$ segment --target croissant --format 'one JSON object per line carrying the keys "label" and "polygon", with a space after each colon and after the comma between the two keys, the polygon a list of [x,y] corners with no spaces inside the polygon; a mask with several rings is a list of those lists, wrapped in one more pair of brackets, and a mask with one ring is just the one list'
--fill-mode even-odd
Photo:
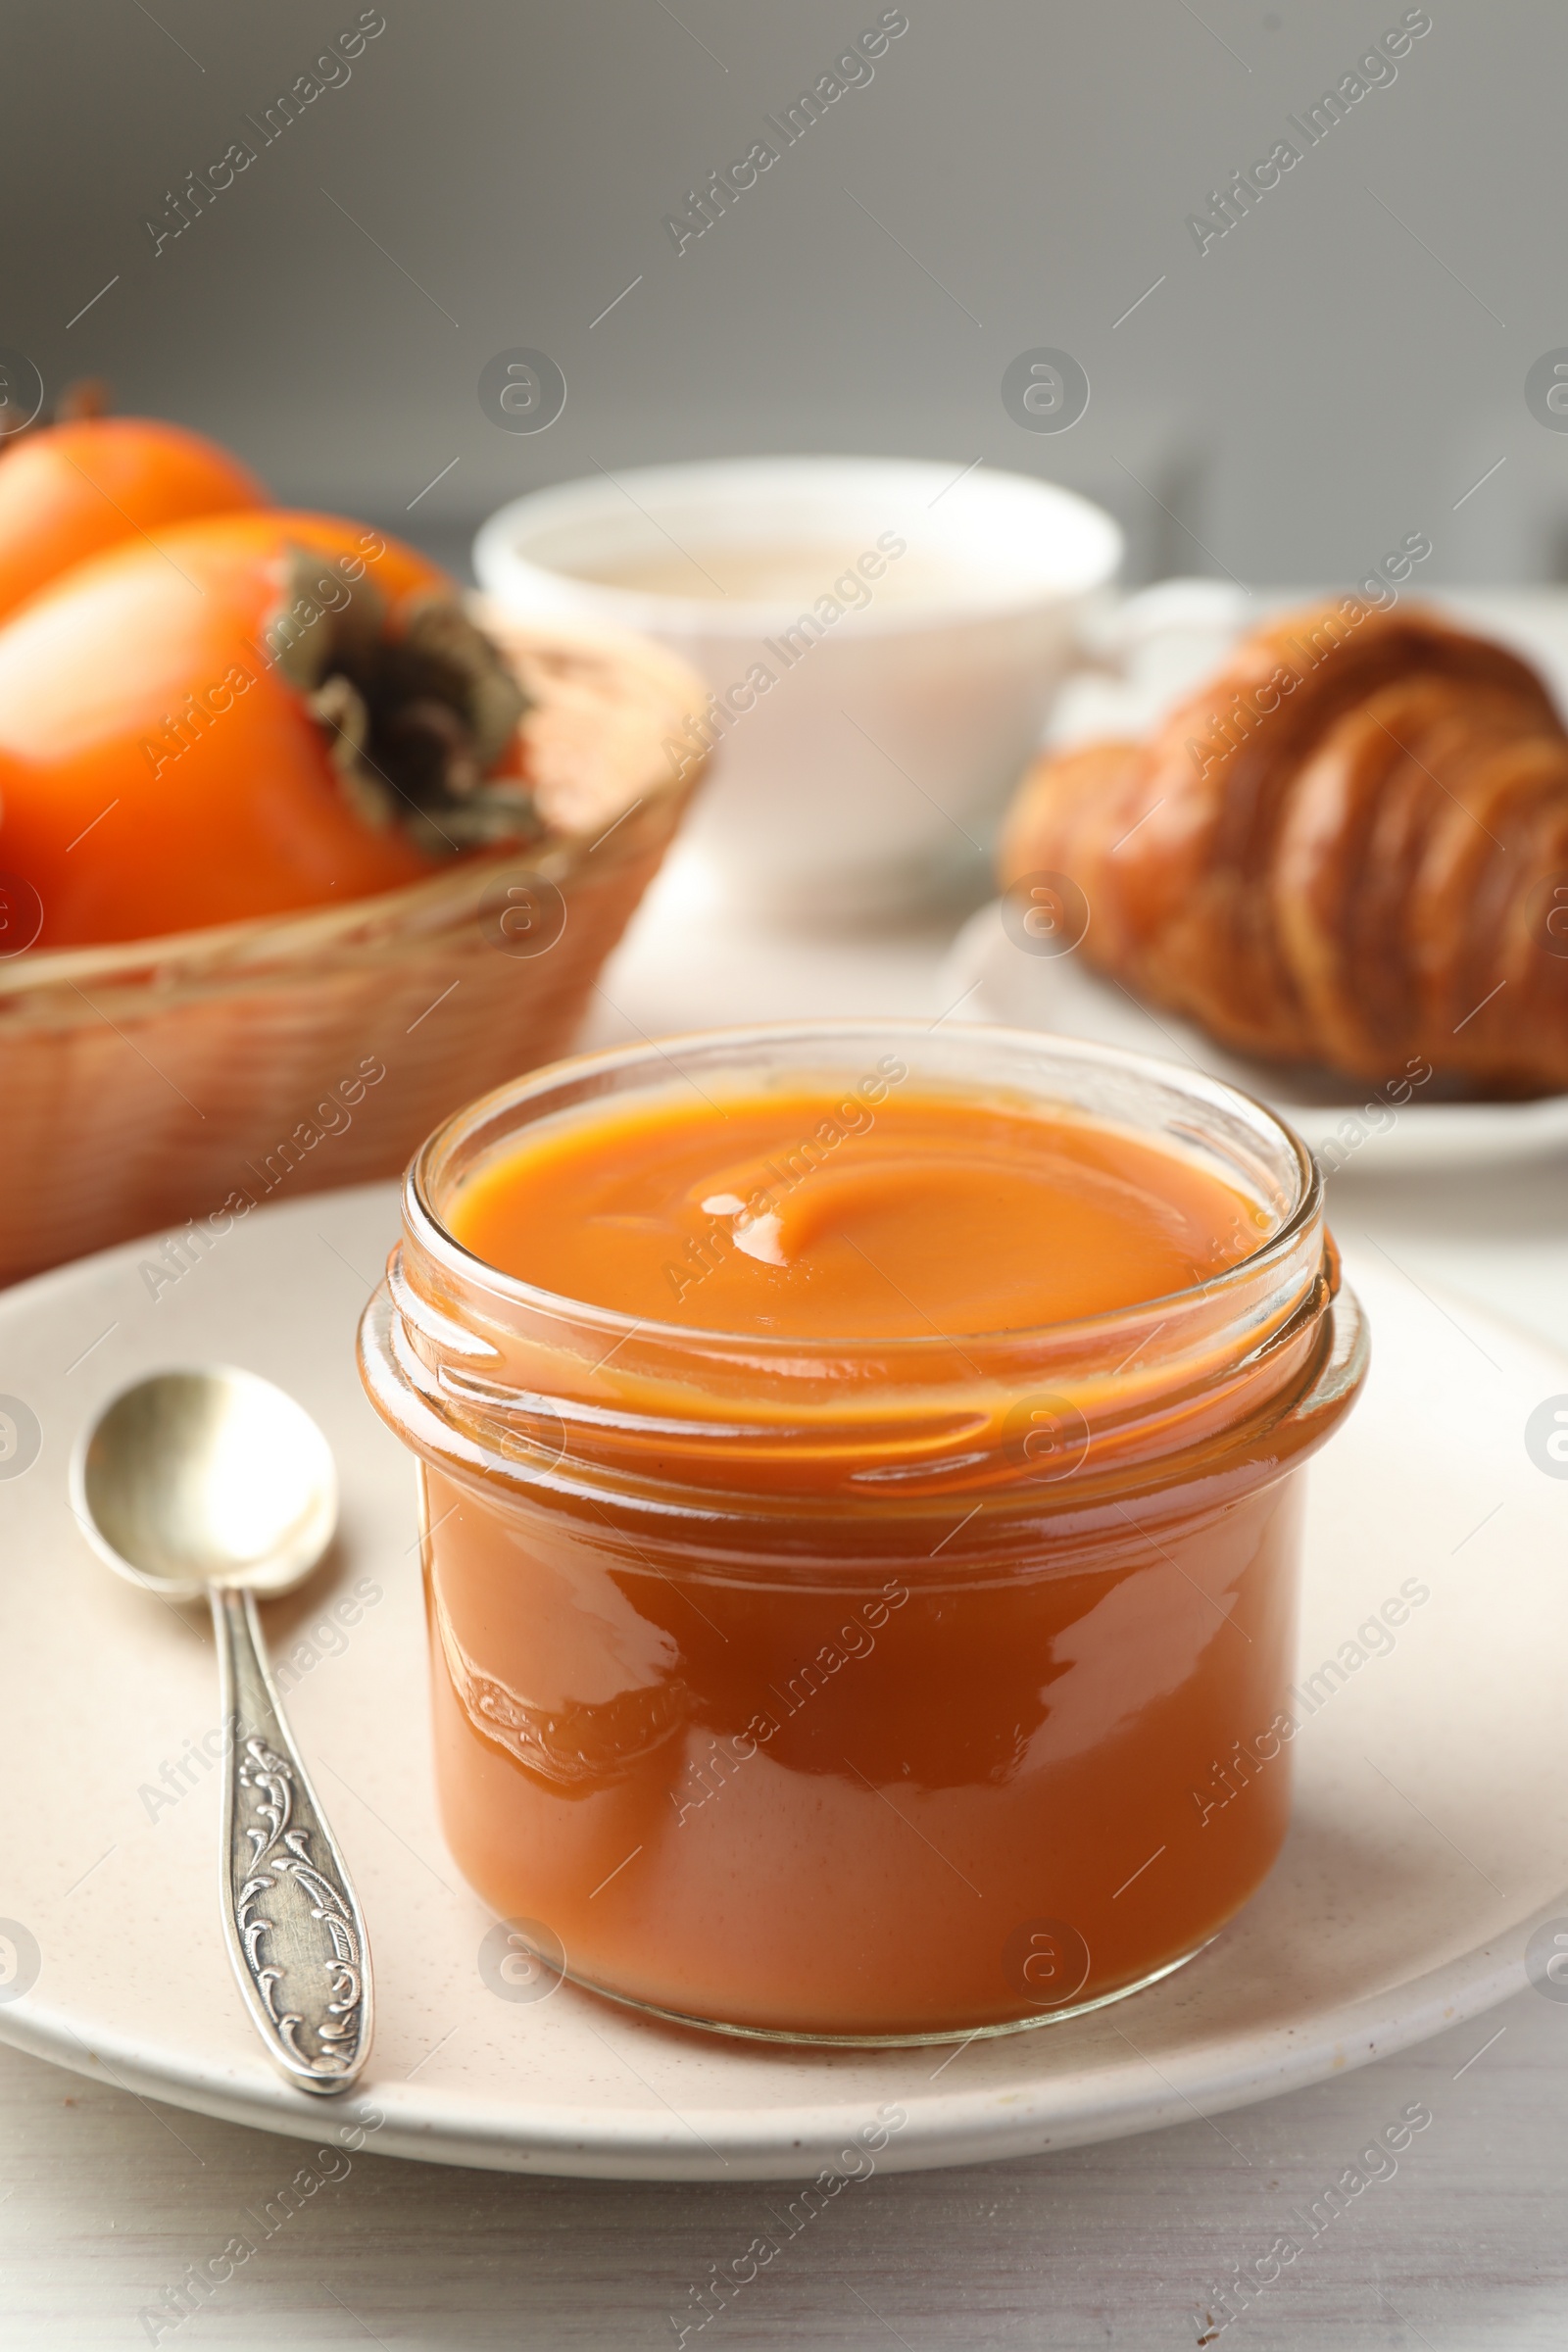
{"label": "croissant", "polygon": [[1189,1016],[1226,1046],[1262,1058],[1315,1062],[1360,1078],[1383,1079],[1418,1056],[1468,1093],[1510,1097],[1568,1089],[1568,737],[1541,679],[1517,657],[1416,607],[1379,612],[1349,596],[1275,621],[1239,645],[1226,668],[1145,742],[1110,741],[1040,758],[1024,778],[1007,818],[1000,860],[1004,889],[1066,876],[1088,903],[1085,959],[1148,1003]]}

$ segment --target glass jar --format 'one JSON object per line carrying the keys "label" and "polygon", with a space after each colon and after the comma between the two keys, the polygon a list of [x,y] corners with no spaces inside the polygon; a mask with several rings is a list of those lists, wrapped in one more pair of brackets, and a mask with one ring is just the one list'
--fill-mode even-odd
{"label": "glass jar", "polygon": [[[484,1899],[579,1984],[680,2022],[794,2040],[909,2042],[1007,2031],[1077,2013],[1153,1982],[1201,1948],[1260,1885],[1287,1831],[1302,1463],[1347,1411],[1366,1368],[1366,1337],[1324,1226],[1321,1179],[1304,1146],[1264,1106],[1204,1074],[1090,1044],[997,1029],[818,1022],[732,1031],[599,1054],[533,1073],[456,1115],[419,1152],[405,1186],[404,1236],[361,1327],[361,1369],[373,1403],[418,1459],[440,1806],[454,1857]],[[843,1343],[654,1325],[549,1294],[480,1263],[443,1222],[465,1177],[538,1122],[649,1090],[794,1089],[822,1078],[869,1107],[905,1082],[1082,1112],[1194,1157],[1242,1195],[1256,1246],[1209,1281],[1133,1308],[1047,1328]]]}

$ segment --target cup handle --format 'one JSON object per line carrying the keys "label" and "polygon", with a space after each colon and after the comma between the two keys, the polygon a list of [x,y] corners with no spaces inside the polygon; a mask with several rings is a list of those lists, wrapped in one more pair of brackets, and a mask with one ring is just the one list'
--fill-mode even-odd
{"label": "cup handle", "polygon": [[1213,636],[1219,646],[1227,645],[1246,629],[1255,606],[1246,591],[1222,581],[1196,577],[1164,580],[1133,593],[1116,605],[1092,638],[1092,654],[1097,665],[1113,674],[1126,676],[1140,655],[1163,637],[1174,635]]}
{"label": "cup handle", "polygon": [[372,2001],[369,1956],[364,1921],[342,1859],[301,1761],[269,1671],[254,1599],[248,1591],[215,1587],[210,1597],[220,1667],[223,1718],[230,1735],[226,1745],[220,1861],[220,1903],[229,1956],[253,2021],[276,2065],[298,2088],[330,2094],[347,2088],[364,2065],[371,2036]]}

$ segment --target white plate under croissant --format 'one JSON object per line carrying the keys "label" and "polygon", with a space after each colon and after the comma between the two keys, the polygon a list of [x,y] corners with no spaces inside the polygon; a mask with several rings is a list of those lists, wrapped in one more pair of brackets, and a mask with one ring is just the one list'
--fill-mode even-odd
{"label": "white plate under croissant", "polygon": [[956,938],[942,976],[941,1003],[957,1006],[954,1019],[1051,1031],[1193,1062],[1266,1102],[1297,1128],[1330,1174],[1398,1176],[1538,1159],[1568,1149],[1568,1094],[1522,1102],[1429,1101],[1414,1084],[1406,1101],[1396,1102],[1387,1085],[1353,1093],[1349,1081],[1325,1077],[1314,1087],[1304,1074],[1229,1054],[1195,1025],[1169,1013],[1152,1011],[1071,955],[1045,956],[1020,951],[1004,926],[1001,902],[993,902],[970,918]]}
{"label": "white plate under croissant", "polygon": [[1244,636],[1242,611],[1166,612],[1168,588],[1132,603],[1161,606],[1143,630],[1123,627],[1123,678],[1089,683],[1021,785],[1008,817],[1001,861],[1009,899],[971,920],[944,975],[960,1017],[1053,1029],[1189,1059],[1247,1088],[1292,1117],[1332,1172],[1386,1173],[1541,1156],[1568,1142],[1568,736],[1544,681],[1515,652],[1425,604],[1378,612],[1349,597],[1280,614]]}

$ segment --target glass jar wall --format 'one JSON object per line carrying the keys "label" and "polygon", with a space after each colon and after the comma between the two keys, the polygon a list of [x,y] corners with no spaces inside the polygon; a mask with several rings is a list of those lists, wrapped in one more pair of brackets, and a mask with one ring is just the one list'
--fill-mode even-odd
{"label": "glass jar wall", "polygon": [[[594,1057],[534,1074],[462,1113],[424,1147],[406,1187],[404,1239],[361,1333],[368,1393],[419,1460],[438,1775],[445,1831],[462,1869],[499,1915],[525,1922],[577,1982],[685,2021],[792,2038],[934,2039],[1043,2023],[1146,1984],[1200,1948],[1257,1888],[1287,1830],[1301,1464],[1347,1410],[1365,1367],[1360,1317],[1338,1282],[1312,1161],[1272,1113],[1200,1074],[1068,1041],[888,1022],[738,1031]],[[1049,1328],[836,1342],[660,1325],[552,1295],[479,1262],[448,1229],[463,1184],[536,1128],[664,1089],[798,1088],[828,1080],[870,1113],[901,1085],[1022,1102],[1119,1128],[1220,1174],[1249,1203],[1257,1245],[1219,1274],[1176,1295]]]}

